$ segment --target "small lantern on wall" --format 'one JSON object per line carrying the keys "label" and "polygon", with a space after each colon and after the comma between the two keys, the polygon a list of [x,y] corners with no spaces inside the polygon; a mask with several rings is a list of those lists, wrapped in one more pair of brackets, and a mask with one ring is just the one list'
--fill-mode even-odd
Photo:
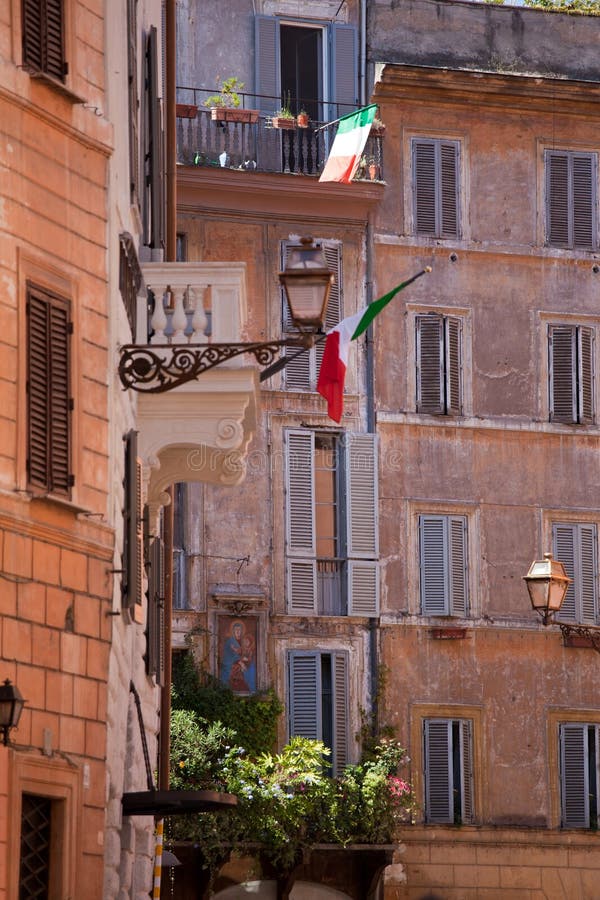
{"label": "small lantern on wall", "polygon": [[541,615],[544,626],[553,621],[555,614],[559,612],[572,579],[567,575],[564,565],[560,562],[553,559],[551,553],[544,553],[544,560],[533,560],[525,579],[533,609]]}
{"label": "small lantern on wall", "polygon": [[25,701],[17,687],[7,678],[0,687],[0,728],[3,733],[3,741],[4,745],[8,745],[8,736],[11,729],[17,727]]}
{"label": "small lantern on wall", "polygon": [[283,287],[293,323],[300,331],[312,333],[323,328],[331,286],[334,280],[334,273],[329,269],[322,249],[316,245],[311,237],[301,237],[299,245],[289,247],[285,269],[279,273],[279,280]]}

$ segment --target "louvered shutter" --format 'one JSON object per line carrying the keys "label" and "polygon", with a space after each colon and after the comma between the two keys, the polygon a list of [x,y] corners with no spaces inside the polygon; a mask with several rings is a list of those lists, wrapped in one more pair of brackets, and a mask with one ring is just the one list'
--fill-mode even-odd
{"label": "louvered shutter", "polygon": [[424,769],[425,791],[425,809],[427,822],[454,823],[453,801],[452,732],[452,721],[429,719],[424,721]]}
{"label": "louvered shutter", "polygon": [[546,214],[547,242],[554,246],[569,247],[569,171],[568,154],[546,151]]}
{"label": "louvered shutter", "polygon": [[333,99],[332,120],[355,110],[359,106],[358,97],[358,83],[357,62],[358,58],[357,43],[357,29],[352,25],[333,23],[329,27],[331,54],[331,66],[330,95]]}
{"label": "louvered shutter", "polygon": [[64,21],[63,0],[22,0],[22,45],[24,66],[35,72],[42,72],[64,82],[66,67],[64,56]]}
{"label": "louvered shutter", "polygon": [[588,742],[588,732],[589,726],[581,724],[565,723],[560,726],[561,796],[562,826],[590,828],[589,789]]}
{"label": "louvered shutter", "polygon": [[594,338],[594,333],[592,329],[581,326],[577,328],[578,344],[578,400],[579,422],[584,423],[592,423],[594,418]]}
{"label": "louvered shutter", "polygon": [[435,145],[434,141],[414,140],[412,145],[414,225],[416,234],[436,236],[436,162]]}
{"label": "louvered shutter", "polygon": [[447,536],[444,516],[436,515],[424,515],[419,517],[420,549],[420,570],[421,610],[424,615],[444,615],[448,613],[449,604],[448,589],[448,557]]}
{"label": "louvered shutter", "polygon": [[129,611],[133,620],[136,616],[136,608],[141,608],[144,575],[143,554],[143,525],[141,464],[137,456],[137,432],[132,430],[126,435],[124,495],[125,507],[124,511],[125,525],[124,576],[122,584],[123,596],[123,604]]}
{"label": "louvered shutter", "polygon": [[469,720],[459,720],[461,779],[461,820],[462,824],[472,824],[474,815],[473,794],[473,771],[472,722]]}
{"label": "louvered shutter", "polygon": [[439,415],[444,413],[444,375],[443,318],[435,314],[416,317],[417,393],[417,412]]}
{"label": "louvered shutter", "polygon": [[36,71],[43,71],[43,33],[45,24],[43,14],[43,8],[39,0],[22,0],[22,41],[23,63],[26,67]]}
{"label": "louvered shutter", "polygon": [[292,613],[308,615],[315,612],[317,595],[316,580],[315,509],[314,484],[314,432],[290,430],[285,433],[286,488],[286,572],[288,609]]}
{"label": "louvered shutter", "polygon": [[564,422],[570,424],[577,422],[577,394],[576,361],[577,356],[576,341],[576,329],[572,326],[549,326],[549,365],[550,421]]}
{"label": "louvered shutter", "polygon": [[289,655],[289,737],[299,736],[314,740],[320,740],[322,735],[321,672],[321,661],[320,654],[315,652],[291,651]]}
{"label": "louvered shutter", "polygon": [[446,413],[458,415],[462,413],[462,323],[460,319],[455,317],[447,317],[445,321],[445,353]]}
{"label": "louvered shutter", "polygon": [[468,609],[467,582],[467,542],[466,519],[462,517],[447,517],[446,524],[449,533],[447,543],[449,551],[449,612],[453,615],[466,617]]}
{"label": "louvered shutter", "polygon": [[354,434],[346,433],[342,444],[345,480],[345,506],[347,574],[348,615],[379,616],[379,565],[376,559],[378,555],[378,496],[377,437],[371,434]]}
{"label": "louvered shutter", "polygon": [[567,591],[558,617],[562,620],[573,622],[577,620],[578,606],[576,596],[577,585],[576,572],[576,526],[571,524],[553,524],[553,556],[564,565],[568,576],[572,579]]}
{"label": "louvered shutter", "polygon": [[164,681],[165,648],[164,639],[164,544],[160,538],[154,538],[150,544],[148,576],[148,609],[147,648],[148,670],[149,674],[154,675],[157,684],[163,685]]}
{"label": "louvered shutter", "polygon": [[348,614],[356,616],[377,617],[379,613],[380,579],[380,566],[378,561],[360,560],[349,559],[347,563],[348,579]]}
{"label": "louvered shutter", "polygon": [[581,620],[583,624],[597,625],[597,543],[596,526],[582,524],[578,526],[579,540],[580,596]]}
{"label": "louvered shutter", "polygon": [[70,471],[70,422],[72,403],[70,395],[70,308],[68,302],[29,285],[27,300],[28,341],[27,348],[28,450],[27,454],[28,480],[32,486],[53,493],[68,496],[73,482],[73,477]]}
{"label": "louvered shutter", "polygon": [[45,0],[46,29],[45,40],[45,58],[44,71],[63,82],[65,76],[64,43],[63,0]]}
{"label": "louvered shutter", "polygon": [[158,39],[156,27],[152,26],[149,31],[147,50],[148,82],[149,145],[149,164],[150,218],[149,245],[158,250],[163,244],[162,228],[163,190],[162,170],[163,166],[163,155],[161,113],[161,106],[159,92],[158,65]]}
{"label": "louvered shutter", "polygon": [[131,204],[139,204],[139,115],[137,45],[137,0],[127,0],[128,57],[127,61],[128,69],[128,103],[129,137],[130,194]]}
{"label": "louvered shutter", "polygon": [[438,167],[439,171],[438,204],[439,208],[437,232],[440,237],[459,237],[458,156],[458,144],[451,142],[440,142],[437,148],[439,159]]}
{"label": "louvered shutter", "polygon": [[347,654],[340,651],[332,652],[333,712],[333,729],[334,743],[332,756],[333,776],[339,776],[349,761],[348,708],[348,661]]}
{"label": "louvered shutter", "polygon": [[591,250],[596,248],[597,244],[596,205],[596,155],[584,154],[572,154],[572,180],[573,236],[572,247]]}
{"label": "louvered shutter", "polygon": [[273,16],[255,15],[255,82],[256,100],[259,109],[268,114],[272,114],[281,95],[280,52],[280,33],[279,20]]}

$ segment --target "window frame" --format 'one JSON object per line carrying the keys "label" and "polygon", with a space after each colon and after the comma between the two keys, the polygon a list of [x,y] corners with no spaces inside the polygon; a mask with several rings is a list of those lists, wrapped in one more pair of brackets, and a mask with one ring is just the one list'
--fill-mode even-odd
{"label": "window frame", "polygon": [[[461,416],[463,412],[463,318],[436,311],[430,311],[423,314],[419,313],[415,315],[415,350],[416,412],[425,415],[450,416]],[[431,371],[435,360],[423,359],[423,351],[426,346],[424,339],[427,330],[424,325],[432,325],[437,323],[439,355],[437,361],[438,374],[437,391],[439,403],[428,403],[426,399],[426,373]],[[433,386],[434,377],[432,373],[429,378]]]}
{"label": "window frame", "polygon": [[[549,322],[547,324],[548,408],[548,417],[550,422],[570,425],[593,425],[596,417],[596,329],[594,325],[577,322]],[[566,346],[565,338],[569,332],[571,336],[570,383],[558,385],[558,392],[556,382],[556,371],[565,373],[567,364],[564,358],[561,360],[556,358],[559,352],[557,348]],[[557,403],[556,397],[568,392],[571,396],[571,413],[556,411]],[[584,341],[589,339],[589,348],[585,348]],[[586,356],[589,361],[585,370]],[[563,343],[557,342],[560,337]]]}

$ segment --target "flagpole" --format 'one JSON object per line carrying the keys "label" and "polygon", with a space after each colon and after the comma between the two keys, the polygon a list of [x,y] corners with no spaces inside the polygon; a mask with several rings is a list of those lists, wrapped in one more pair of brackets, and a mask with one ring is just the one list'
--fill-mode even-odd
{"label": "flagpole", "polygon": [[326,333],[317,337],[309,346],[303,347],[296,352],[288,356],[287,355],[282,357],[266,369],[261,372],[259,381],[262,382],[268,379],[288,365],[292,361],[318,343],[322,342],[327,337]]}
{"label": "flagpole", "polygon": [[[341,121],[342,119],[347,118],[356,114],[356,111],[353,111],[344,115],[340,117],[315,128],[313,132],[317,132],[326,128]],[[360,109],[367,109],[371,106],[377,106],[377,104],[369,104],[368,106]]]}

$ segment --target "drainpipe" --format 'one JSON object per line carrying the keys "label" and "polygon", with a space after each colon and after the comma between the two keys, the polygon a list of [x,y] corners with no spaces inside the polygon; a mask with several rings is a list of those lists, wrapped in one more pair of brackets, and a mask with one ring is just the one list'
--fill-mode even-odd
{"label": "drainpipe", "polygon": [[[378,671],[378,631],[376,618],[369,618],[369,670],[373,736],[377,733],[378,711],[377,692],[379,676]],[[374,361],[373,324],[366,331],[366,372],[367,432],[375,434],[376,424],[374,390]],[[366,300],[369,305],[373,300],[373,226],[372,215],[369,211],[366,228],[366,286]]]}

